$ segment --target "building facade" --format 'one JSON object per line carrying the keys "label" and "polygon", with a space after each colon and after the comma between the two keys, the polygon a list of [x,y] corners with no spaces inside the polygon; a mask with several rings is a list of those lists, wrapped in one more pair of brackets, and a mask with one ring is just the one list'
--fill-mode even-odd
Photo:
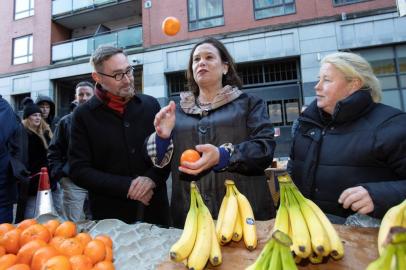
{"label": "building facade", "polygon": [[[244,91],[259,95],[267,102],[271,119],[281,132],[278,142],[277,156],[286,156],[289,150],[290,134],[290,125],[298,116],[301,106],[312,102],[321,58],[326,54],[337,51],[352,51],[360,54],[370,61],[381,82],[383,90],[383,102],[406,111],[406,18],[399,16],[395,0],[187,0],[5,0],[0,2],[0,30],[7,35],[0,36],[0,93],[13,104],[16,110],[21,109],[20,102],[26,96],[35,97],[40,94],[50,95],[56,101],[58,114],[67,113],[69,103],[73,96],[74,85],[81,80],[91,80],[90,74],[89,55],[102,43],[125,48],[134,67],[136,88],[144,93],[157,97],[163,105],[171,99],[177,100],[180,91],[185,90],[185,72],[191,47],[202,37],[213,36],[224,42],[235,60],[244,83]],[[161,23],[168,16],[177,17],[181,23],[181,31],[173,37],[162,34]]]}

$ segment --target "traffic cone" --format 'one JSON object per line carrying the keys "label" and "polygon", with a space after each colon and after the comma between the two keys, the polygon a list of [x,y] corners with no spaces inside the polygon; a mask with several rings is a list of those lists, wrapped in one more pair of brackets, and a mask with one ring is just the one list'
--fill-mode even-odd
{"label": "traffic cone", "polygon": [[41,169],[38,187],[34,217],[36,218],[39,223],[44,223],[49,220],[54,219],[59,219],[53,203],[52,195],[51,191],[49,178],[47,168],[43,166]]}

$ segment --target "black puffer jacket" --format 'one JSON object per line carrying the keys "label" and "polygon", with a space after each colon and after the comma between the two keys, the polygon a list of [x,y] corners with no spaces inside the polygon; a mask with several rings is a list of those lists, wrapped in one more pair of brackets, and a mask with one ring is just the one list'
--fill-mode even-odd
{"label": "black puffer jacket", "polygon": [[[225,191],[224,180],[229,179],[234,180],[238,189],[249,199],[257,220],[266,220],[272,218],[275,214],[271,196],[264,173],[265,169],[271,164],[275,147],[275,142],[273,138],[274,131],[268,115],[265,103],[259,98],[242,93],[236,100],[202,114],[187,114],[178,108],[176,112],[176,124],[173,134],[174,150],[171,164],[172,178],[172,189],[171,212],[173,225],[179,228],[183,227],[190,204],[190,180],[196,180],[203,198],[212,215],[216,220]],[[235,149],[231,156],[229,165],[225,171],[217,172],[212,170],[204,172],[194,178],[183,174],[179,174],[178,167],[181,153],[187,149],[194,149],[196,145],[207,143],[217,146],[227,143],[232,143]]]}
{"label": "black puffer jacket", "polygon": [[70,130],[72,119],[72,113],[71,113],[61,118],[56,128],[52,139],[48,149],[48,158],[50,170],[50,174],[52,178],[58,181],[62,178],[69,175],[68,152],[69,143],[70,137]]}
{"label": "black puffer jacket", "polygon": [[318,109],[315,101],[307,108],[299,119],[300,125],[293,142],[290,166],[292,170],[294,180],[304,195],[310,198],[327,213],[345,217],[354,213],[350,210],[345,210],[338,202],[338,198],[343,191],[348,188],[361,185],[367,189],[374,203],[374,211],[370,215],[374,217],[381,218],[388,209],[406,198],[406,113],[391,107],[373,102],[368,91],[360,90],[343,100],[337,103],[333,116],[329,118]]}

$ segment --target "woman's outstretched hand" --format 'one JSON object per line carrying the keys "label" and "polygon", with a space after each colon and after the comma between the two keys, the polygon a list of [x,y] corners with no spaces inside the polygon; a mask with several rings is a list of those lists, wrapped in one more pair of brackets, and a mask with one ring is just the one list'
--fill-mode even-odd
{"label": "woman's outstretched hand", "polygon": [[156,115],[154,120],[154,124],[155,130],[157,135],[162,138],[165,139],[169,138],[173,129],[175,125],[176,116],[175,115],[176,106],[174,101],[170,101],[170,103],[166,106],[161,109]]}

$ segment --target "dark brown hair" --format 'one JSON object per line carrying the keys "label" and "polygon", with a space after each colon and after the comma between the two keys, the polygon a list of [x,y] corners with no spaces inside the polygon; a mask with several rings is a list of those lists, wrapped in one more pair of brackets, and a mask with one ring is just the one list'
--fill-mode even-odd
{"label": "dark brown hair", "polygon": [[242,82],[238,75],[236,70],[236,66],[232,57],[229,53],[225,46],[221,42],[214,38],[210,37],[197,43],[193,48],[190,54],[188,67],[187,74],[187,79],[189,90],[197,97],[199,93],[199,88],[193,77],[193,71],[192,67],[193,61],[193,54],[197,47],[203,44],[210,44],[214,46],[219,52],[222,62],[227,64],[229,68],[227,74],[222,76],[222,86],[229,85],[235,87],[242,88]]}

